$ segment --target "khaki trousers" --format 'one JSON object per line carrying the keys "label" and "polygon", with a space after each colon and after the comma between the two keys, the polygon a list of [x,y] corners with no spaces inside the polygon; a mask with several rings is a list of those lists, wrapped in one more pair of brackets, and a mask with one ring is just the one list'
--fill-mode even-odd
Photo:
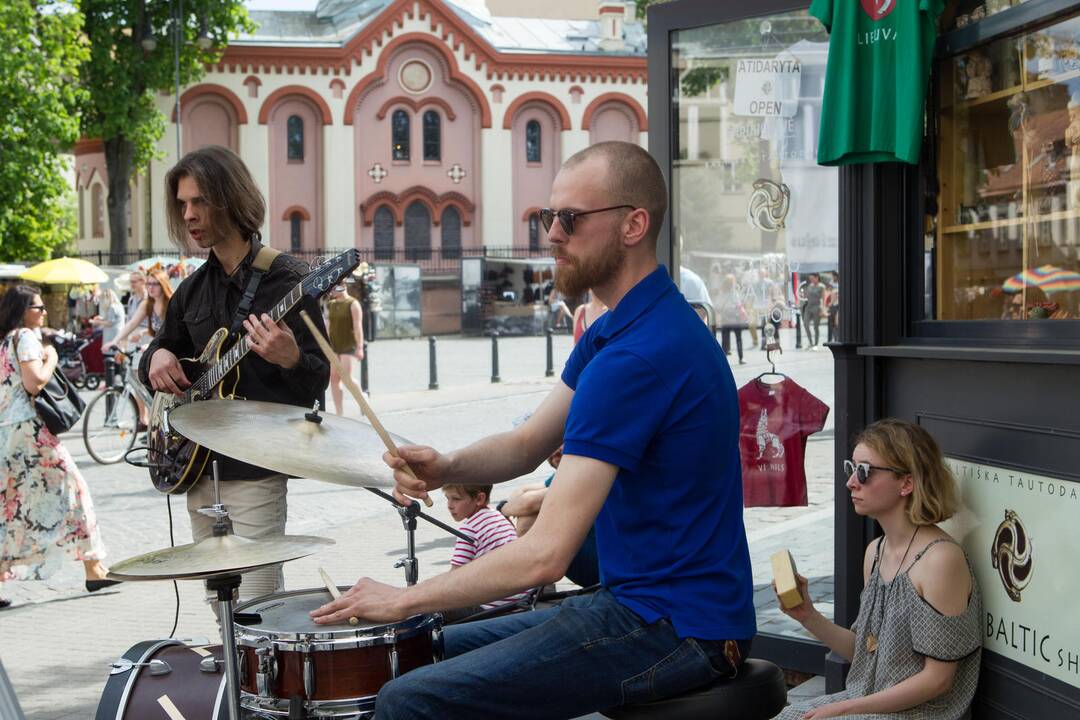
{"label": "khaki trousers", "polygon": [[[227,507],[232,532],[237,536],[252,539],[284,534],[287,520],[287,479],[285,475],[276,474],[257,480],[221,481],[221,502]],[[211,506],[214,502],[213,481],[203,476],[187,494],[187,507],[191,523],[193,539],[197,542],[212,536],[213,518],[198,512],[198,508]],[[243,574],[239,592],[240,602],[284,589],[283,567],[279,564]],[[207,598],[217,613],[216,594],[207,590]]]}

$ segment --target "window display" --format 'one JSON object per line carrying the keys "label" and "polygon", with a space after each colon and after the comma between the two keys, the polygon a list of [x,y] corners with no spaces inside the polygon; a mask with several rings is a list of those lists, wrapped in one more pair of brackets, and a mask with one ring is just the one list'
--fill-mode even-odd
{"label": "window display", "polygon": [[1002,39],[940,62],[939,169],[940,196],[933,270],[936,320],[1073,319],[1080,317],[1080,18],[1074,18],[1025,35]]}

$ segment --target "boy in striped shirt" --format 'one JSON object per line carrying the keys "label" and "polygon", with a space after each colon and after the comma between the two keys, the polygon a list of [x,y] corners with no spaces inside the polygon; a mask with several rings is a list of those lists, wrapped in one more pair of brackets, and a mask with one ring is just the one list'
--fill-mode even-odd
{"label": "boy in striped shirt", "polygon": [[[446,484],[442,489],[447,501],[448,510],[455,521],[461,522],[459,530],[473,539],[473,544],[459,538],[454,547],[451,559],[451,570],[456,569],[518,538],[516,527],[504,516],[487,505],[493,485],[470,485]],[[513,603],[526,598],[528,593],[519,593],[503,599],[481,605],[442,613],[447,622],[460,619],[480,611]]]}

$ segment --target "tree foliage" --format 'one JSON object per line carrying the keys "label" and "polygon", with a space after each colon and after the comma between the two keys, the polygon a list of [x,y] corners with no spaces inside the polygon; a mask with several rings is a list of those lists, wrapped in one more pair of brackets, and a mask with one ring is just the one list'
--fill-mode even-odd
{"label": "tree foliage", "polygon": [[6,0],[0,4],[0,146],[0,260],[38,260],[48,258],[51,249],[71,240],[69,205],[62,200],[68,188],[68,168],[60,153],[78,138],[79,126],[77,112],[83,92],[73,80],[88,51],[80,33],[81,17],[64,3],[48,1]]}
{"label": "tree foliage", "polygon": [[[217,63],[231,35],[254,29],[241,0],[78,0],[85,20],[84,31],[92,49],[81,71],[81,82],[87,92],[82,114],[83,136],[103,139],[109,180],[108,205],[112,251],[117,254],[126,248],[130,178],[154,157],[156,144],[164,132],[166,120],[155,106],[154,92],[174,92],[178,74],[181,87],[200,80],[207,64]],[[213,42],[205,50],[196,43],[201,33]],[[149,39],[157,46],[147,50]]]}

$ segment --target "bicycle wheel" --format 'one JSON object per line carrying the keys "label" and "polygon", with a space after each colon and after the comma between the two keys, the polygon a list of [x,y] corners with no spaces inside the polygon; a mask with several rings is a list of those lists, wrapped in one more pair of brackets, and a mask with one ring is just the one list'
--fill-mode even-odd
{"label": "bicycle wheel", "polygon": [[133,397],[128,392],[110,388],[93,397],[83,414],[83,438],[88,452],[95,461],[102,464],[118,463],[134,445],[136,440],[139,415],[138,407]]}

